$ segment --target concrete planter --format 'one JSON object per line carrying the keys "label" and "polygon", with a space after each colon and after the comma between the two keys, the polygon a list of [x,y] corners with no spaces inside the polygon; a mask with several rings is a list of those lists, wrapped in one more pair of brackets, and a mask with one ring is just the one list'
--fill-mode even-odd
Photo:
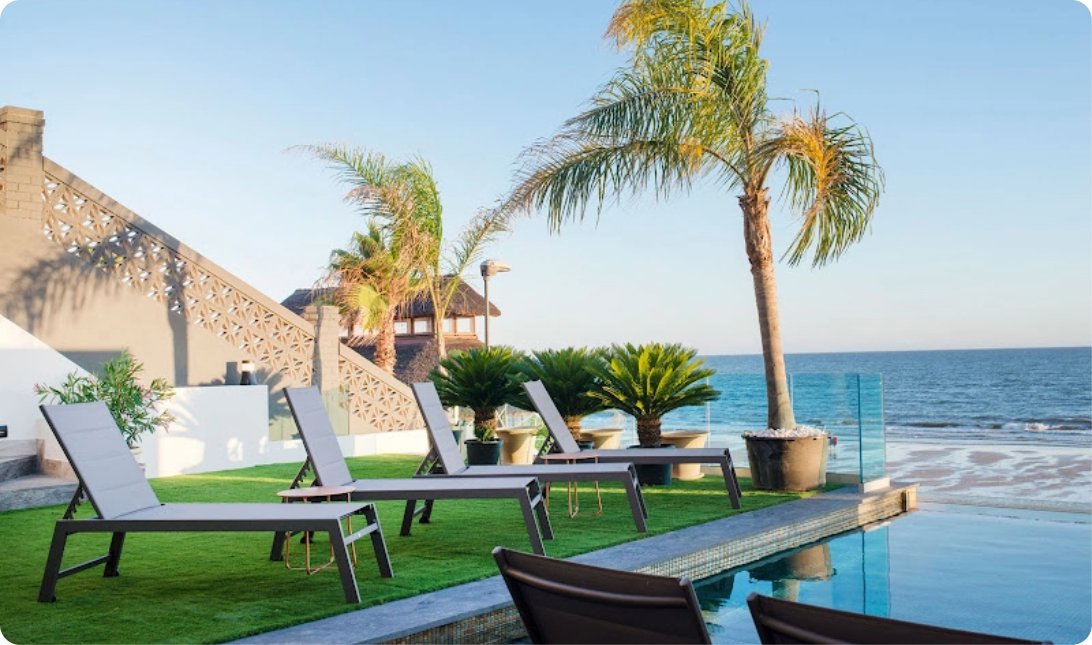
{"label": "concrete planter", "polygon": [[494,431],[501,440],[501,449],[500,456],[501,464],[508,465],[524,465],[533,463],[535,454],[535,439],[538,427],[528,426],[526,427],[499,428]]}
{"label": "concrete planter", "polygon": [[[682,430],[663,432],[661,436],[661,444],[674,446],[679,449],[699,449],[705,447],[709,435],[708,431]],[[673,464],[672,469],[672,477],[681,481],[697,480],[704,476],[701,470],[701,464]]]}
{"label": "concrete planter", "polygon": [[826,482],[827,448],[829,439],[828,435],[788,438],[766,437],[745,437],[746,447],[754,489],[800,491],[813,490],[823,487]]}

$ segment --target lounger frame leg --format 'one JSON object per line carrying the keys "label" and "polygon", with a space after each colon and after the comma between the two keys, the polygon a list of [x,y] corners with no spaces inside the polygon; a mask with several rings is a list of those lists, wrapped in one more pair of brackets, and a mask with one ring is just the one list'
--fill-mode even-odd
{"label": "lounger frame leg", "polygon": [[348,549],[342,531],[340,522],[336,522],[336,529],[331,529],[328,533],[344,591],[346,602],[353,604],[360,602],[360,597],[353,567],[349,555]]}
{"label": "lounger frame leg", "polygon": [[552,540],[554,536],[548,513],[544,501],[544,496],[542,492],[538,481],[534,480],[529,487],[528,500],[537,515],[538,523],[542,537],[548,540]]}
{"label": "lounger frame leg", "polygon": [[60,568],[67,539],[69,532],[58,522],[54,530],[51,545],[44,572],[38,600],[40,602],[52,602],[56,601],[55,592],[57,583],[60,577]]}
{"label": "lounger frame leg", "polygon": [[270,561],[284,561],[284,556],[283,554],[285,541],[287,536],[286,532],[275,532],[270,554]]}
{"label": "lounger frame leg", "polygon": [[731,504],[734,509],[741,509],[741,492],[732,461],[730,456],[726,455],[726,457],[721,463],[722,472],[730,499]]}
{"label": "lounger frame leg", "polygon": [[406,502],[403,518],[400,530],[400,534],[402,537],[411,535],[411,531],[413,519],[417,513],[416,505],[417,501],[411,499]]}
{"label": "lounger frame leg", "polygon": [[634,520],[638,532],[642,533],[647,532],[646,517],[647,519],[647,510],[636,478],[636,474],[631,467],[632,478],[625,480],[624,484]]}
{"label": "lounger frame leg", "polygon": [[[535,519],[535,512],[537,509],[533,507],[530,496],[521,496],[519,501],[533,552],[539,555],[545,555],[543,537],[540,533],[540,528]],[[541,508],[541,499],[538,503],[538,508]],[[538,519],[541,521],[541,514]]]}
{"label": "lounger frame leg", "polygon": [[122,532],[114,532],[112,536],[108,557],[105,566],[104,577],[117,577],[119,574],[119,564],[126,533]]}
{"label": "lounger frame leg", "polygon": [[393,577],[393,571],[376,510],[373,505],[369,505],[362,510],[368,526],[374,525],[375,529],[370,535],[381,577],[388,578]]}

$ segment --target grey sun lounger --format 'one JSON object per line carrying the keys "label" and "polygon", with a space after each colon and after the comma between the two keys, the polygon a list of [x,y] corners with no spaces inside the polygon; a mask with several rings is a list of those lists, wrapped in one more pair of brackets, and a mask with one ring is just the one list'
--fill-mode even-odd
{"label": "grey sun lounger", "polygon": [[[126,534],[132,532],[193,532],[228,531],[285,532],[308,531],[328,533],[347,602],[359,603],[360,597],[352,563],[347,550],[349,544],[367,535],[371,537],[381,575],[392,578],[390,561],[374,507],[370,504],[192,503],[160,503],[127,446],[107,406],[101,402],[63,405],[42,405],[41,410],[80,481],[79,488],[63,519],[56,522],[38,600],[42,602],[53,602],[58,579],[105,563],[104,577],[116,577]],[[65,569],[60,569],[68,535],[91,532],[112,534],[108,554]],[[72,519],[78,500],[84,491],[99,517],[90,519]],[[342,520],[353,515],[364,515],[367,525],[347,536],[343,535]]]}
{"label": "grey sun lounger", "polygon": [[[407,501],[400,534],[404,536],[410,535],[413,518],[421,514],[420,523],[428,523],[431,518],[431,502],[440,499],[514,499],[520,505],[532,548],[538,554],[544,554],[543,539],[554,539],[539,480],[532,475],[491,478],[455,478],[451,477],[388,479],[364,479],[354,480],[348,469],[318,388],[313,386],[304,388],[285,388],[285,394],[308,456],[292,484],[293,489],[303,481],[308,471],[313,469],[316,483],[325,486],[350,486],[356,489],[350,496],[355,500],[380,501]],[[417,501],[424,501],[426,506],[417,509]]]}
{"label": "grey sun lounger", "polygon": [[675,449],[670,450],[653,448],[582,450],[570,433],[563,419],[541,381],[530,381],[522,384],[532,404],[541,417],[551,437],[543,446],[539,456],[555,453],[552,457],[574,454],[597,455],[601,463],[628,462],[636,464],[675,464],[686,463],[715,464],[720,466],[732,507],[740,508],[740,488],[729,450],[725,448]]}
{"label": "grey sun lounger", "polygon": [[538,478],[542,483],[618,481],[624,485],[638,533],[646,531],[647,510],[638,483],[636,471],[632,464],[614,463],[537,464],[531,465],[484,465],[466,466],[456,443],[441,400],[432,382],[411,384],[414,394],[425,421],[431,443],[431,448],[417,473],[424,476],[438,474],[455,477],[497,477],[530,475]]}
{"label": "grey sun lounger", "polygon": [[839,643],[874,644],[968,645],[983,644],[1047,643],[1050,641],[1035,641],[955,629],[839,610],[765,596],[752,592],[746,598],[761,644],[795,643],[800,644]]}
{"label": "grey sun lounger", "polygon": [[643,644],[684,643],[709,644],[710,638],[693,585],[687,578],[675,578],[613,569],[522,553],[498,547],[492,553],[532,643],[610,643]]}

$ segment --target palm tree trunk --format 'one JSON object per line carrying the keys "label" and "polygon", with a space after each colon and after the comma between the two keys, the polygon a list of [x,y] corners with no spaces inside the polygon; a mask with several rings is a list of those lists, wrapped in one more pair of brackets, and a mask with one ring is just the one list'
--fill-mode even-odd
{"label": "palm tree trunk", "polygon": [[776,286],[768,212],[768,190],[764,188],[748,188],[738,200],[743,212],[744,234],[747,255],[751,265],[762,345],[767,395],[768,417],[768,428],[794,429],[796,425],[789,394],[781,340]]}
{"label": "palm tree trunk", "polygon": [[582,417],[569,417],[564,419],[567,427],[574,439],[579,440],[582,429]]}
{"label": "palm tree trunk", "polygon": [[491,440],[495,439],[495,430],[497,426],[496,410],[492,408],[480,410],[474,410],[474,418],[475,436],[482,440]]}
{"label": "palm tree trunk", "polygon": [[649,417],[637,416],[636,423],[639,445],[644,448],[659,447],[661,440],[661,417]]}
{"label": "palm tree trunk", "polygon": [[374,362],[376,366],[392,375],[396,362],[394,321],[396,307],[389,307],[382,318],[377,335],[375,357]]}
{"label": "palm tree trunk", "polygon": [[434,311],[433,315],[434,335],[436,343],[437,355],[438,360],[446,358],[446,343],[443,328],[443,312],[440,311],[434,299],[433,303]]}

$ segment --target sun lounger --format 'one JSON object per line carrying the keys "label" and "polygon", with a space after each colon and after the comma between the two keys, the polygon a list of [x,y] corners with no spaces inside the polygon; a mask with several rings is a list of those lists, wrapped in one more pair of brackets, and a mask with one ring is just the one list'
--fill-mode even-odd
{"label": "sun lounger", "polygon": [[1039,643],[1043,641],[1031,641],[910,622],[849,612],[763,596],[752,592],[746,598],[760,639],[763,644],[795,643],[799,644],[844,643],[887,645],[904,644],[952,644],[971,645],[980,644]]}
{"label": "sun lounger", "polygon": [[418,471],[421,475],[439,474],[458,477],[480,477],[533,476],[547,484],[555,482],[619,481],[624,485],[638,532],[646,532],[647,511],[638,483],[636,472],[632,464],[613,463],[607,464],[588,462],[571,464],[497,465],[484,465],[466,466],[456,443],[441,401],[434,385],[430,383],[413,383],[412,388],[427,427],[431,442],[431,449]]}
{"label": "sun lounger", "polygon": [[493,554],[532,643],[711,643],[693,586],[688,580],[611,569],[517,552],[498,547]]}
{"label": "sun lounger", "polygon": [[[539,481],[532,475],[489,478],[467,478],[447,477],[400,479],[352,479],[318,389],[313,386],[305,388],[286,388],[285,393],[308,456],[291,487],[296,487],[302,482],[308,471],[313,469],[316,483],[323,486],[350,486],[356,489],[350,496],[355,500],[382,501],[407,501],[400,535],[409,536],[414,516],[421,514],[421,523],[430,522],[432,501],[442,499],[514,499],[519,503],[533,550],[540,554],[544,553],[543,538],[552,540],[553,536]],[[417,509],[417,501],[426,501],[424,509]]]}
{"label": "sun lounger", "polygon": [[[128,532],[276,531],[280,536],[286,531],[328,532],[346,599],[350,604],[361,601],[347,546],[366,535],[371,536],[381,576],[392,577],[391,566],[375,510],[371,504],[187,503],[161,504],[126,445],[121,433],[105,403],[98,402],[66,405],[42,405],[41,410],[66,455],[98,517],[80,520],[71,519],[80,494],[73,501],[63,519],[56,522],[38,601],[53,602],[58,579],[105,563],[105,578],[118,576],[123,544]],[[108,554],[65,569],[60,569],[68,535],[90,532],[112,533]],[[354,515],[364,515],[366,526],[344,537],[341,520]]]}
{"label": "sun lounger", "polygon": [[730,454],[727,448],[675,449],[643,448],[582,450],[570,433],[560,414],[541,381],[531,381],[522,383],[527,395],[549,431],[550,437],[538,455],[545,460],[566,458],[571,455],[597,455],[600,463],[627,462],[638,464],[675,464],[686,463],[715,464],[720,466],[732,507],[740,508],[740,488]]}

